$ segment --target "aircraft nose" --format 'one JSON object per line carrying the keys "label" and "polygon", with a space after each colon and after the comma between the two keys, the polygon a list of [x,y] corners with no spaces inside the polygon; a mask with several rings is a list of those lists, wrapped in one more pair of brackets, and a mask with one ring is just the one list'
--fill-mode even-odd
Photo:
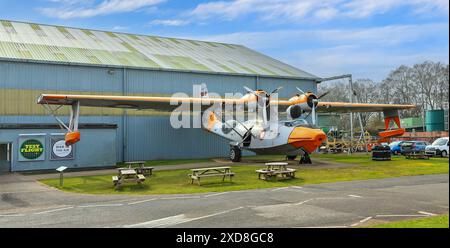
{"label": "aircraft nose", "polygon": [[322,143],[326,141],[327,138],[325,134],[322,130],[303,127],[296,127],[291,133],[287,142],[297,148],[304,148],[307,152],[311,153],[319,147]]}

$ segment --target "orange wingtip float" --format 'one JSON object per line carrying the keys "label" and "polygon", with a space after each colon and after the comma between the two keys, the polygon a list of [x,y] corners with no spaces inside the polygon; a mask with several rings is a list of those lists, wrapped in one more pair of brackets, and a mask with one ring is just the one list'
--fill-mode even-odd
{"label": "orange wingtip float", "polygon": [[[389,142],[391,138],[402,136],[406,131],[405,129],[401,127],[401,124],[399,116],[395,116],[391,117],[386,117],[385,120],[385,129],[386,131],[379,132],[380,140],[379,138],[379,143],[388,142]],[[389,130],[389,126],[392,121],[394,121],[397,126],[397,128],[395,129]]]}
{"label": "orange wingtip float", "polygon": [[76,131],[78,132],[70,132],[65,135],[65,141],[67,146],[69,146],[74,144],[80,141],[80,132]]}

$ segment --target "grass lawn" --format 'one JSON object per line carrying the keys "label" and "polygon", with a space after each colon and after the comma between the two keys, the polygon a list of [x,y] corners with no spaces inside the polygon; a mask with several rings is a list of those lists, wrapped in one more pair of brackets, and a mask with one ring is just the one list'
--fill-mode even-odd
{"label": "grass lawn", "polygon": [[[355,164],[355,166],[338,168],[325,168],[303,167],[297,171],[296,179],[284,181],[268,181],[258,180],[255,170],[263,166],[247,166],[243,163],[232,167],[232,171],[237,173],[232,182],[222,182],[220,177],[206,178],[202,180],[202,186],[191,185],[187,175],[191,170],[158,171],[141,186],[130,184],[123,185],[120,190],[115,191],[111,179],[112,175],[104,176],[93,176],[69,178],[65,178],[63,188],[59,188],[59,179],[50,179],[42,180],[43,183],[66,191],[93,194],[175,194],[217,192],[251,189],[267,188],[344,181],[371,179],[418,175],[433,174],[440,174],[449,173],[449,160],[445,158],[432,158],[429,160],[407,160],[403,157],[394,157],[392,162],[387,161],[375,162],[370,159],[370,155],[362,154],[356,154],[351,156],[345,155],[329,155],[317,154],[312,157],[340,163],[348,163]],[[261,157],[255,157],[249,159],[261,159]],[[273,155],[270,159],[277,159]]]}
{"label": "grass lawn", "polygon": [[437,216],[420,218],[416,219],[401,221],[387,223],[370,226],[368,227],[372,228],[449,228],[449,215],[447,214],[445,215]]}

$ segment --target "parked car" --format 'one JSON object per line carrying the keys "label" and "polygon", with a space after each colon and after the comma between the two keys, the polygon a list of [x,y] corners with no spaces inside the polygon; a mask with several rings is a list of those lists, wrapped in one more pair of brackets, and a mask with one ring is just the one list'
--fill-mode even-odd
{"label": "parked car", "polygon": [[397,155],[401,153],[401,146],[400,148],[401,144],[405,141],[394,141],[389,144],[390,149],[392,154],[396,154]]}
{"label": "parked car", "polygon": [[425,152],[425,149],[428,144],[429,146],[429,143],[425,141],[405,141],[400,145],[401,149],[401,153],[402,155],[410,153],[416,153]]}
{"label": "parked car", "polygon": [[449,154],[449,137],[443,137],[436,140],[430,145],[426,146],[425,151],[426,154],[432,156],[438,156],[447,157]]}

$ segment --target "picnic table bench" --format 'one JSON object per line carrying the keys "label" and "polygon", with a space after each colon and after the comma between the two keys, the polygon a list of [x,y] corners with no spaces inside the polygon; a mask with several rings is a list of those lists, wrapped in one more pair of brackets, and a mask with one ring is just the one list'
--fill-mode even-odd
{"label": "picnic table bench", "polygon": [[430,157],[430,156],[424,153],[417,153],[411,152],[413,153],[406,153],[405,156],[406,159],[429,159]]}
{"label": "picnic table bench", "polygon": [[223,177],[222,181],[224,181],[227,176],[229,177],[231,182],[233,175],[234,177],[235,173],[231,172],[231,167],[215,167],[211,168],[207,168],[191,169],[192,173],[187,176],[189,176],[191,180],[191,184],[193,184],[195,179],[197,182],[199,186],[200,184],[200,179],[204,177]]}
{"label": "picnic table bench", "polygon": [[154,173],[152,172],[154,168],[152,167],[146,167],[145,164],[147,162],[143,161],[132,161],[130,162],[125,162],[125,165],[127,165],[127,167],[131,169],[134,166],[132,165],[137,166],[135,169],[138,174],[141,174],[146,176],[150,176]]}
{"label": "picnic table bench", "polygon": [[272,178],[281,179],[290,179],[295,178],[296,169],[287,168],[288,163],[284,162],[276,162],[274,163],[265,163],[266,167],[265,169],[255,170],[258,174],[258,179],[267,180]]}
{"label": "picnic table bench", "polygon": [[119,171],[118,176],[114,176],[113,175],[112,180],[116,189],[118,189],[123,183],[128,182],[132,182],[136,183],[140,185],[140,184],[146,180],[145,176],[136,172],[136,170],[127,168],[121,168],[117,170]]}

